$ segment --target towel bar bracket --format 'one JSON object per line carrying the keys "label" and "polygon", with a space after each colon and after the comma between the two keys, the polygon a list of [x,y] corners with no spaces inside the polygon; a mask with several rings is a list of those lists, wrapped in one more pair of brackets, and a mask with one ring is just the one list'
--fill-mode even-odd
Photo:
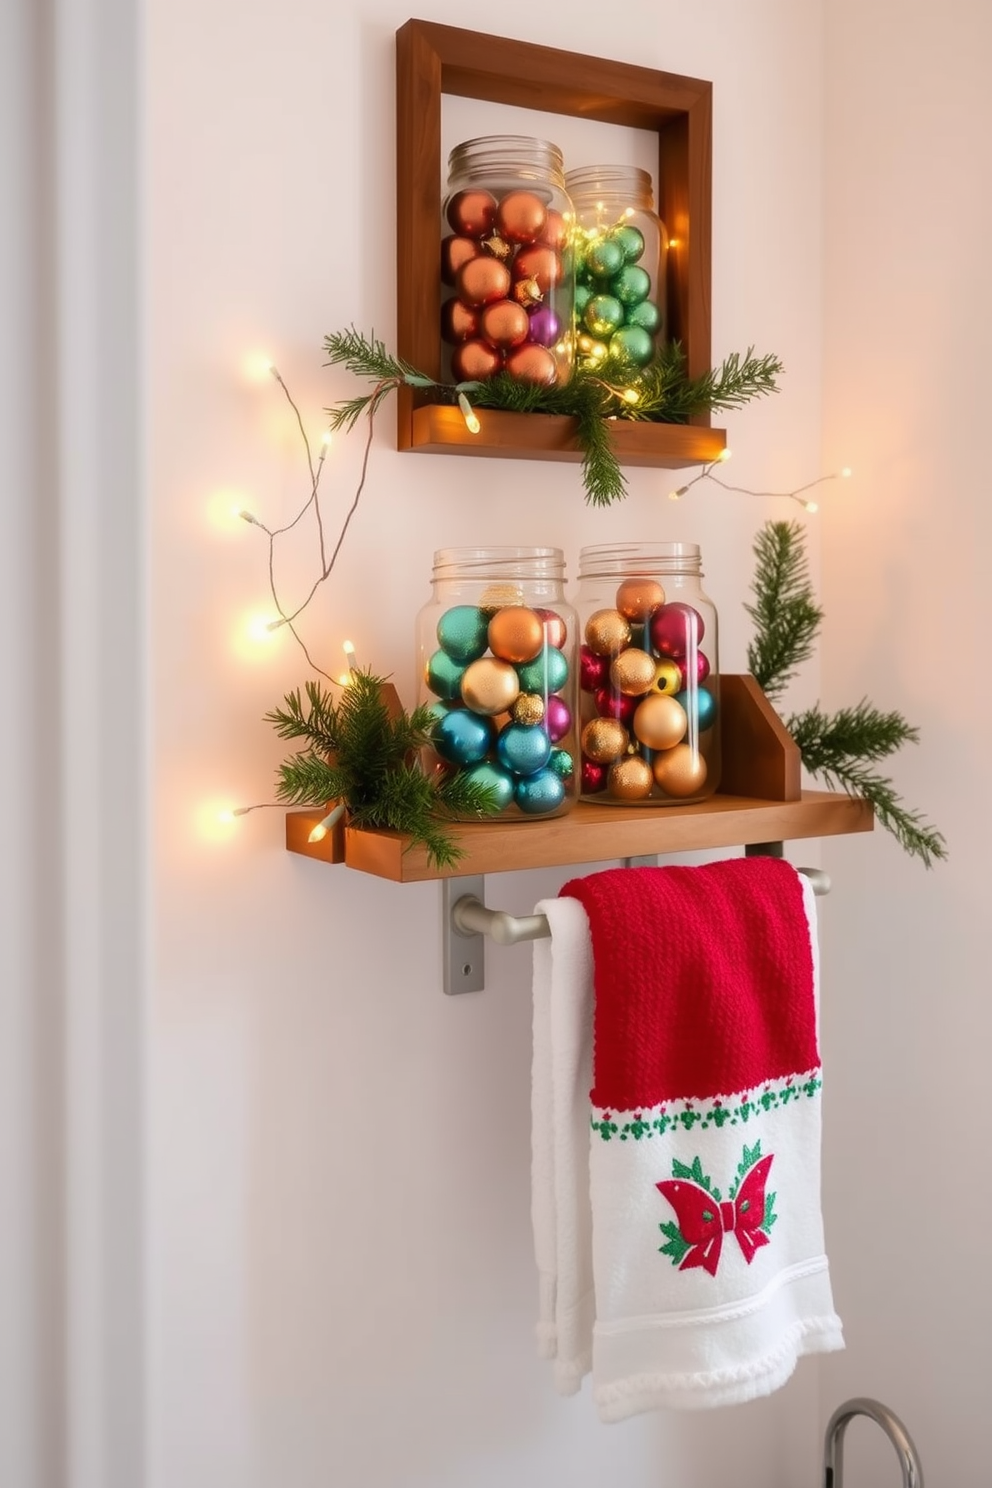
{"label": "towel bar bracket", "polygon": [[467,906],[484,903],[485,880],[483,875],[467,875],[442,881],[442,933],[443,989],[446,996],[483,990],[485,982],[485,933],[477,923],[474,927],[467,922],[463,912]]}

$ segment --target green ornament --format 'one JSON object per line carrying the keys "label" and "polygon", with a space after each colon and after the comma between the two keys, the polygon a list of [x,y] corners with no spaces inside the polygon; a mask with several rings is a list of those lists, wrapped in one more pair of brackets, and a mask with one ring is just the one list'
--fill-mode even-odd
{"label": "green ornament", "polygon": [[592,295],[593,291],[587,284],[577,284],[575,289],[574,302],[574,306],[576,319],[581,319]]}
{"label": "green ornament", "polygon": [[640,230],[632,225],[626,224],[616,229],[613,235],[613,239],[621,248],[625,263],[630,264],[636,263],[643,254],[645,247],[645,239]]}
{"label": "green ornament", "polygon": [[623,360],[638,366],[645,366],[650,362],[654,353],[654,345],[651,335],[642,327],[635,325],[624,325],[615,331],[610,341],[610,357],[619,360]]}
{"label": "green ornament", "polygon": [[463,771],[463,778],[487,787],[495,798],[495,803],[499,811],[505,810],[513,801],[515,781],[509,772],[489,761],[476,764]]}
{"label": "green ornament", "polygon": [[584,324],[593,335],[599,338],[610,337],[614,331],[624,323],[624,307],[613,295],[597,294],[587,303],[583,318]]}
{"label": "green ornament", "polygon": [[625,319],[626,324],[639,326],[652,335],[656,334],[661,325],[662,318],[660,309],[654,302],[648,299],[643,299],[638,303],[627,308]]}
{"label": "green ornament", "polygon": [[554,647],[547,647],[537,658],[517,668],[521,690],[528,692],[535,692],[544,696],[561,690],[567,681],[569,669],[567,659],[561,651]]}
{"label": "green ornament", "polygon": [[437,625],[437,639],[441,647],[455,662],[468,663],[482,656],[487,648],[488,617],[475,605],[458,605],[450,608],[441,615]]}
{"label": "green ornament", "polygon": [[461,683],[465,667],[451,658],[445,650],[438,650],[431,657],[427,665],[426,678],[429,687],[440,699],[454,700],[460,697]]}
{"label": "green ornament", "polygon": [[562,748],[554,748],[549,761],[549,767],[563,780],[570,778],[574,771],[574,761],[570,752]]}
{"label": "green ornament", "polygon": [[585,264],[587,271],[597,278],[610,278],[618,272],[625,262],[623,250],[618,242],[613,237],[594,239],[585,249]]}
{"label": "green ornament", "polygon": [[626,307],[631,307],[645,300],[650,292],[651,282],[648,272],[638,265],[627,265],[612,279],[610,287],[613,294]]}

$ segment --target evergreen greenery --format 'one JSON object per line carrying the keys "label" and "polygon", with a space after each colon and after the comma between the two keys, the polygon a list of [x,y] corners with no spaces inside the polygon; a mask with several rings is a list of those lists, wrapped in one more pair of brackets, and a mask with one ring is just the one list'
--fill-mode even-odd
{"label": "evergreen greenery", "polygon": [[[839,788],[872,802],[879,824],[892,834],[907,853],[920,858],[927,867],[948,856],[944,837],[917,811],[905,808],[890,779],[872,767],[906,743],[918,742],[918,732],[898,712],[882,712],[864,699],[857,704],[827,715],[818,705],[785,718],[784,723],[800,750],[804,767],[831,789]],[[744,605],[756,628],[747,652],[749,668],[769,698],[778,699],[803,662],[810,658],[824,617],[810,584],[801,522],[768,522],[755,539],[754,603]]]}
{"label": "evergreen greenery", "polygon": [[453,868],[464,854],[445,827],[445,819],[482,818],[494,814],[499,808],[491,790],[467,779],[463,773],[429,776],[420,767],[419,752],[428,742],[435,720],[429,704],[391,717],[381,692],[383,678],[357,669],[337,704],[317,680],[305,684],[306,702],[297,688],[286,696],[284,707],[264,715],[282,739],[305,739],[306,747],[284,761],[277,772],[277,799],[291,805],[318,805],[343,799],[351,824],[362,827],[395,829],[425,847],[429,864],[438,869]]}
{"label": "evergreen greenery", "polygon": [[700,412],[736,408],[756,397],[775,391],[783,365],[774,355],[755,356],[751,347],[744,355],[730,354],[720,366],[692,379],[687,375],[685,354],[678,342],[665,343],[656,361],[644,370],[616,360],[597,368],[577,367],[567,383],[548,388],[537,386],[500,373],[485,382],[439,383],[389,353],[383,342],[351,328],[324,338],[329,365],[338,365],[375,383],[372,392],[342,401],[329,411],[331,429],[352,428],[363,411],[373,415],[384,397],[401,384],[429,390],[437,403],[456,404],[460,393],[469,393],[476,407],[515,412],[565,415],[575,418],[583,457],[582,476],[588,502],[607,506],[625,497],[627,487],[610,439],[608,420],[617,419],[684,424]]}

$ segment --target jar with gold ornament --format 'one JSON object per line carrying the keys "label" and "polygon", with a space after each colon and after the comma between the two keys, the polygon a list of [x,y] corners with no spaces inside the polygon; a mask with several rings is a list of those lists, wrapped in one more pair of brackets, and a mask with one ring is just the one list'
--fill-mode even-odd
{"label": "jar with gold ornament", "polygon": [[417,635],[421,702],[433,704],[435,723],[424,766],[430,771],[460,772],[489,788],[499,808],[498,820],[517,821],[559,816],[573,805],[578,795],[576,710],[577,622],[573,608],[564,600],[564,553],[553,547],[462,547],[439,550],[434,556],[432,598],[418,616]]}
{"label": "jar with gold ornament", "polygon": [[646,542],[582,547],[576,605],[580,624],[579,692],[580,776],[582,798],[617,805],[673,805],[701,801],[716,791],[720,774],[719,681],[716,609],[703,590],[700,547],[689,543]]}
{"label": "jar with gold ornament", "polygon": [[583,366],[640,371],[654,360],[664,341],[666,330],[666,279],[669,244],[667,229],[655,211],[651,175],[644,169],[623,165],[597,165],[569,171],[565,178],[575,215],[575,271],[576,355]]}
{"label": "jar with gold ornament", "polygon": [[562,153],[554,143],[522,136],[502,135],[473,139],[457,145],[450,153],[447,191],[442,207],[440,268],[442,284],[441,329],[445,378],[455,382],[487,381],[501,371],[522,383],[549,387],[566,382],[572,369],[574,274],[570,250],[572,208],[565,187]]}

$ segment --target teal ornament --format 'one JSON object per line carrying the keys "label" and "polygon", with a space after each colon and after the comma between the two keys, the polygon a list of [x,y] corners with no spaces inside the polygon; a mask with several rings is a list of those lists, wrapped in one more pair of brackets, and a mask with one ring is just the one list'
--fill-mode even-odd
{"label": "teal ornament", "polygon": [[438,697],[450,701],[460,698],[461,682],[465,667],[456,661],[443,650],[439,650],[431,656],[427,666],[426,677],[428,686]]}
{"label": "teal ornament", "polygon": [[588,285],[582,284],[578,284],[575,289],[574,300],[574,307],[576,319],[581,320],[587,305],[592,295],[592,290]]}
{"label": "teal ornament", "polygon": [[494,727],[490,720],[464,708],[449,710],[436,724],[432,734],[432,742],[438,754],[449,763],[462,765],[478,763],[484,760],[493,742]]}
{"label": "teal ornament", "polygon": [[655,335],[661,326],[662,318],[660,309],[656,303],[648,299],[642,299],[639,303],[632,305],[627,308],[625,319],[626,324],[641,327],[651,335]]}
{"label": "teal ornament", "polygon": [[612,295],[604,294],[597,294],[590,299],[584,311],[583,321],[588,330],[596,337],[608,337],[624,323],[624,308],[620,301]]}
{"label": "teal ornament", "polygon": [[449,712],[449,704],[439,700],[425,705],[433,720],[433,725],[435,725]]}
{"label": "teal ornament", "polygon": [[544,696],[558,692],[564,687],[569,675],[568,663],[564,654],[556,647],[547,647],[537,658],[517,668],[521,691],[538,693]]}
{"label": "teal ornament", "polygon": [[551,752],[551,742],[545,731],[539,726],[510,723],[501,730],[496,743],[496,752],[500,764],[516,776],[529,776],[543,769],[547,765]]}
{"label": "teal ornament", "polygon": [[626,307],[632,307],[646,299],[651,289],[651,281],[647,271],[637,265],[626,265],[611,281],[610,288],[613,295]]}
{"label": "teal ornament", "polygon": [[585,251],[585,269],[596,278],[610,278],[619,271],[625,261],[622,247],[614,237],[596,239],[589,243]]}
{"label": "teal ornament", "polygon": [[574,771],[574,758],[568,750],[561,748],[554,748],[549,759],[549,768],[566,782],[572,775]]}
{"label": "teal ornament", "polygon": [[486,761],[472,765],[463,772],[463,779],[479,784],[487,788],[493,796],[495,804],[501,812],[513,803],[515,780],[509,773],[491,762]]}
{"label": "teal ornament", "polygon": [[691,727],[694,720],[699,731],[703,732],[712,727],[716,720],[718,708],[715,696],[705,688],[696,689],[694,702],[689,690],[683,690],[673,695],[675,699],[684,709],[688,715]]}
{"label": "teal ornament", "polygon": [[551,768],[543,768],[538,771],[517,782],[514,793],[514,799],[520,810],[530,815],[538,815],[547,814],[559,808],[565,797],[565,787],[563,779]]}
{"label": "teal ornament", "polygon": [[625,263],[634,264],[640,259],[645,249],[645,238],[638,228],[630,224],[625,224],[616,229],[613,235],[613,240],[620,246]]}
{"label": "teal ornament", "polygon": [[437,638],[441,647],[453,660],[466,664],[482,656],[487,648],[488,617],[478,607],[470,605],[458,605],[450,608],[441,615],[437,625]]}
{"label": "teal ornament", "polygon": [[654,344],[651,335],[641,327],[636,325],[622,325],[614,332],[610,344],[610,354],[612,358],[626,361],[637,366],[644,366],[651,361],[654,351]]}

